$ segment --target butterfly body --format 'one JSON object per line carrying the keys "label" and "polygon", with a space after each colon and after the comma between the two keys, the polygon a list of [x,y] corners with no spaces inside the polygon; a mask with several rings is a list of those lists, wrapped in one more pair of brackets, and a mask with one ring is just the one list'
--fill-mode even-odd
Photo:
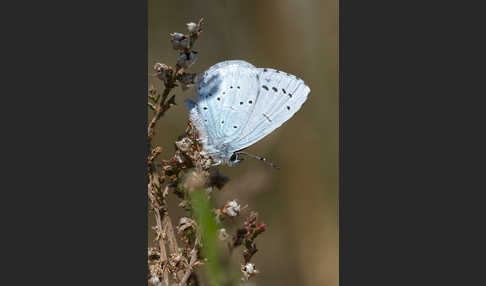
{"label": "butterfly body", "polygon": [[287,121],[298,110],[305,101],[310,91],[309,87],[300,79],[292,75],[272,69],[257,68],[247,62],[238,60],[220,62],[209,68],[198,81],[197,88],[197,95],[195,101],[186,100],[190,119],[197,129],[204,149],[212,158],[216,165],[225,164],[231,166],[237,164],[240,160],[237,152],[257,142]]}

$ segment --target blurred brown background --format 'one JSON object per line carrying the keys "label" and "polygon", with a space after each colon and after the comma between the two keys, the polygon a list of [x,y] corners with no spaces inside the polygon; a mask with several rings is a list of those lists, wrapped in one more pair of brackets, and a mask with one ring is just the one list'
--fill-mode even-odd
{"label": "blurred brown background", "polygon": [[[199,52],[198,62],[188,71],[200,73],[214,64],[224,60],[239,59],[247,61],[258,67],[270,67],[293,74],[303,79],[311,89],[310,96],[299,112],[281,127],[246,151],[263,156],[281,166],[281,170],[275,170],[256,160],[247,159],[236,167],[220,167],[221,171],[230,178],[230,182],[216,195],[217,203],[236,198],[239,202],[260,213],[260,217],[268,226],[267,232],[257,239],[258,252],[253,259],[261,273],[252,281],[250,285],[338,285],[339,256],[338,209],[338,15],[338,0],[306,1],[285,0],[205,1],[175,1],[149,0],[148,47],[148,74],[153,73],[152,68],[155,61],[174,65],[177,56],[168,39],[168,32],[186,32],[185,23],[204,17],[203,32],[194,49]],[[163,157],[168,158],[173,152],[173,142],[185,129],[188,116],[182,100],[192,96],[192,91],[183,92],[176,88],[178,106],[167,113],[157,125],[157,132],[154,142],[164,147]],[[149,77],[149,84],[159,88],[163,87],[158,80]],[[151,215],[148,222],[153,225]],[[149,241],[154,238],[150,232]]]}

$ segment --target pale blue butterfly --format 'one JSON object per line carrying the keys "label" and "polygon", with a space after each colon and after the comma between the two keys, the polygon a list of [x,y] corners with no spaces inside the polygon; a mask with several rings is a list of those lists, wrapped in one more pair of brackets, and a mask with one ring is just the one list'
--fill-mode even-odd
{"label": "pale blue butterfly", "polygon": [[224,164],[232,166],[240,162],[240,154],[249,155],[265,161],[263,158],[245,153],[240,151],[260,140],[277,128],[293,116],[307,99],[310,89],[302,80],[290,74],[269,68],[257,68],[249,63],[239,60],[232,60],[218,63],[209,68],[198,81],[196,101],[188,99],[185,102],[189,109],[190,120],[195,125],[204,149],[211,157],[215,165]]}

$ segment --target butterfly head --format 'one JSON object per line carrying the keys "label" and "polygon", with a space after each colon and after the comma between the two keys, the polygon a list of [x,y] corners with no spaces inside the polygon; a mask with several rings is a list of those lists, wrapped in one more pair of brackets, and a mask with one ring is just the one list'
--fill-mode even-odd
{"label": "butterfly head", "polygon": [[233,153],[231,157],[227,160],[227,165],[230,166],[234,166],[238,164],[242,161],[243,161],[243,158],[240,158],[240,157],[236,151],[235,153]]}

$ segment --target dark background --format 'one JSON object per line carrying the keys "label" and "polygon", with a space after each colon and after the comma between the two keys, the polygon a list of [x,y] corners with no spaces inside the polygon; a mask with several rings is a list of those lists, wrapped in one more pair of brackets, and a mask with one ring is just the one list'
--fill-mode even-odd
{"label": "dark background", "polygon": [[[198,53],[198,61],[189,70],[200,73],[212,65],[224,60],[239,59],[247,61],[258,67],[272,67],[301,77],[311,89],[310,96],[301,109],[284,125],[249,148],[247,152],[263,156],[281,166],[281,170],[275,170],[256,160],[248,159],[235,168],[221,167],[221,171],[229,177],[230,181],[221,192],[216,193],[216,206],[221,207],[225,201],[236,198],[241,204],[259,212],[261,218],[268,226],[268,231],[257,240],[259,251],[253,259],[262,273],[255,278],[254,285],[338,285],[338,251],[339,247],[338,222],[338,151],[339,147],[338,102],[338,9],[336,0],[316,1],[166,1],[148,0],[148,74],[153,73],[153,63],[160,62],[173,65],[177,56],[168,39],[168,32],[186,32],[185,23],[204,17],[205,21],[202,34],[194,48]],[[193,91],[175,90],[178,106],[167,113],[159,122],[154,142],[165,148],[162,157],[168,158],[173,152],[173,142],[185,129],[189,116],[182,100],[193,96]],[[149,76],[149,83],[161,89],[163,85],[156,79]],[[241,258],[235,255],[233,268],[238,269]],[[149,225],[153,225],[153,217],[149,214]],[[153,238],[153,231],[149,232],[149,244]]]}

